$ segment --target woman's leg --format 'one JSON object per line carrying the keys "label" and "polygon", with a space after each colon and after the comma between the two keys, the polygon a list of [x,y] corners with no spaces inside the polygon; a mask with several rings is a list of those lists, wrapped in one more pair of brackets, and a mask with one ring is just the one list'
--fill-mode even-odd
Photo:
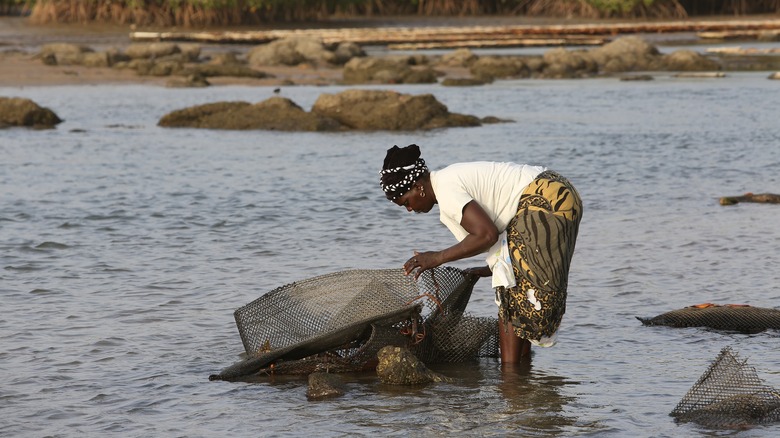
{"label": "woman's leg", "polygon": [[522,362],[529,361],[531,357],[531,345],[529,341],[521,338],[516,335],[511,322],[505,322],[503,318],[499,318],[498,326],[499,334],[499,346],[502,364],[514,364]]}

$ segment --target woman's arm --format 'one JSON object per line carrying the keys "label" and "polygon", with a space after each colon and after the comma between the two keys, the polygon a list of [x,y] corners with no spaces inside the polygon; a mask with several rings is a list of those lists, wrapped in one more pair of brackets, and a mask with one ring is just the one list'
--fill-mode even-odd
{"label": "woman's arm", "polygon": [[415,279],[419,277],[422,272],[452,261],[468,258],[487,251],[498,239],[499,232],[484,210],[477,202],[472,200],[463,209],[461,225],[469,234],[460,242],[450,247],[440,251],[418,252],[404,264],[404,270],[407,276],[416,269]]}

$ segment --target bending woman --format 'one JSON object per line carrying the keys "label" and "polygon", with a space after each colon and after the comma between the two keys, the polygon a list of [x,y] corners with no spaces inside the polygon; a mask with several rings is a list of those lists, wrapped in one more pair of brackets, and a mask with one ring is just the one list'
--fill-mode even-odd
{"label": "bending woman", "polygon": [[457,163],[437,171],[428,171],[418,146],[413,144],[403,148],[394,146],[387,151],[381,174],[381,187],[389,200],[411,212],[427,213],[438,203],[441,221],[454,235],[459,242],[440,251],[416,252],[404,265],[405,274],[417,277],[423,272],[449,262],[487,253],[487,266],[469,269],[476,275],[491,276],[499,311],[499,343],[502,363],[516,363],[530,358],[530,344],[546,347],[553,346],[565,310],[569,267],[573,253],[582,212],[582,202],[575,188],[559,174],[541,167],[505,162],[477,162]]}

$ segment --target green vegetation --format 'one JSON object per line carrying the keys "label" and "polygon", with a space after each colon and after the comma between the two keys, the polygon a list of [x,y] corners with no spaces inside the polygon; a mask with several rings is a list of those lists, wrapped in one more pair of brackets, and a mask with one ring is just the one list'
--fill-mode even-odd
{"label": "green vegetation", "polygon": [[503,15],[591,18],[681,18],[696,15],[739,15],[761,13],[780,13],[780,0],[619,0],[356,0],[74,0],[0,0],[0,13],[30,13],[31,21],[38,23],[65,22],[104,22],[121,24],[198,26],[254,24],[264,22],[317,21],[325,18],[394,15],[452,16]]}

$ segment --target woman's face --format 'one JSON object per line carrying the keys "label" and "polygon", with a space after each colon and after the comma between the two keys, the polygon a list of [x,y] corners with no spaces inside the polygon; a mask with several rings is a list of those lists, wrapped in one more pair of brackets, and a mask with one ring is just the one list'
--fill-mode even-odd
{"label": "woman's face", "polygon": [[434,205],[433,198],[430,194],[426,193],[426,196],[420,196],[423,192],[423,185],[415,184],[412,188],[403,195],[392,202],[407,209],[407,211],[413,211],[417,213],[426,213],[430,211]]}

